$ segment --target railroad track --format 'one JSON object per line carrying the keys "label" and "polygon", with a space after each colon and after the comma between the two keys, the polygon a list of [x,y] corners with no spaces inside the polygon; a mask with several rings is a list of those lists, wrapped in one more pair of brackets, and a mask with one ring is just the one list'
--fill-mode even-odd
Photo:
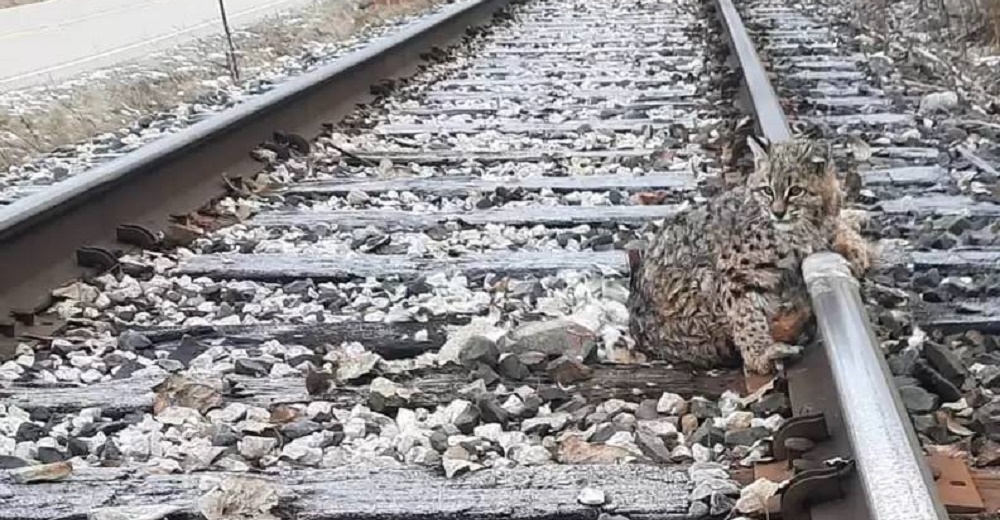
{"label": "railroad track", "polygon": [[[988,475],[933,455],[936,486],[921,449],[981,427],[984,402],[946,410],[920,400],[958,401],[979,378],[948,349],[977,329],[985,338],[996,329],[989,287],[962,280],[993,275],[998,256],[984,239],[996,206],[964,192],[955,172],[985,167],[970,151],[954,161],[908,99],[875,84],[864,62],[807,6],[788,7],[761,1],[740,5],[749,33],[732,3],[540,1],[464,1],[270,95],[46,193],[0,208],[2,306],[12,313],[1,364],[0,461],[8,467],[45,462],[53,465],[15,469],[0,485],[0,518],[220,517],[218,507],[289,518],[510,516],[524,518],[612,515],[690,518],[734,516],[741,487],[761,477],[790,482],[766,506],[786,518],[944,518],[946,513],[978,513],[989,507]],[[882,240],[882,262],[863,287],[874,328],[851,280],[837,274],[835,258],[815,257],[805,267],[824,340],[772,386],[736,371],[697,372],[638,360],[627,339],[627,254],[664,220],[714,192],[725,170],[721,153],[742,111],[752,112],[758,132],[771,141],[788,139],[792,128],[834,139],[842,169],[856,175],[854,204],[871,212],[870,234]],[[12,478],[34,472],[46,483],[18,484]],[[916,127],[901,140],[879,135]]]}

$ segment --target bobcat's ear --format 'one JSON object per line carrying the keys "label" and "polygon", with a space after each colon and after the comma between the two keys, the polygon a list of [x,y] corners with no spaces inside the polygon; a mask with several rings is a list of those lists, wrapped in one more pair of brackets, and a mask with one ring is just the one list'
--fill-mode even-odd
{"label": "bobcat's ear", "polygon": [[833,164],[832,146],[829,141],[823,140],[815,140],[810,148],[810,159],[813,164],[817,163],[824,166]]}
{"label": "bobcat's ear", "polygon": [[815,167],[814,172],[818,175],[823,175],[828,172],[830,167],[833,166],[833,147],[828,140],[818,139],[811,143],[809,147],[809,162]]}
{"label": "bobcat's ear", "polygon": [[753,155],[755,168],[767,160],[767,154],[762,145],[752,136],[747,136],[747,143]]}

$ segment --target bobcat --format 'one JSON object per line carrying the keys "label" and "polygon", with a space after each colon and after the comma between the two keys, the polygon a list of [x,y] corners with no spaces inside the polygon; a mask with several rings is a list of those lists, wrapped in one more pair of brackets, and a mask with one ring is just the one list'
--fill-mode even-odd
{"label": "bobcat", "polygon": [[771,361],[787,352],[809,325],[812,315],[799,264],[811,253],[835,248],[849,259],[857,274],[868,270],[871,252],[855,227],[841,217],[842,192],[834,170],[831,147],[825,141],[799,140],[773,144],[766,153],[754,139],[747,140],[754,157],[754,168],[744,185],[719,194],[702,207],[694,209],[666,225],[632,267],[629,302],[631,331],[639,349],[658,359],[704,367],[737,363],[741,355],[747,370],[758,373],[771,373]]}

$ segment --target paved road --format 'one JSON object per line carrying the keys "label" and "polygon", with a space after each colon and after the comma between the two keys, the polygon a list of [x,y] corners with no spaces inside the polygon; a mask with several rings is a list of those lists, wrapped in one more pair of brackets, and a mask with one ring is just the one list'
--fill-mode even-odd
{"label": "paved road", "polygon": [[[153,50],[165,48],[183,38],[192,38],[221,30],[217,0],[49,0],[44,2],[0,10],[0,90],[7,90],[58,79],[78,72],[111,65],[119,61],[141,56]],[[276,12],[305,3],[311,0],[225,0],[231,23],[236,26],[244,25]]]}

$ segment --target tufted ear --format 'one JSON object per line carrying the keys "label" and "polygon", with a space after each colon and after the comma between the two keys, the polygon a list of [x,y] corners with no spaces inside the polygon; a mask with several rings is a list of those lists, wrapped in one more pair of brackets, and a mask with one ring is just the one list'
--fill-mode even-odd
{"label": "tufted ear", "polygon": [[833,165],[832,147],[829,141],[823,140],[815,140],[810,148],[810,156],[809,158],[812,163],[817,165],[817,173],[824,173],[827,167]]}
{"label": "tufted ear", "polygon": [[752,136],[747,136],[747,143],[753,155],[755,168],[757,167],[762,163],[766,162],[767,158],[767,154],[762,145],[758,142],[756,138]]}

